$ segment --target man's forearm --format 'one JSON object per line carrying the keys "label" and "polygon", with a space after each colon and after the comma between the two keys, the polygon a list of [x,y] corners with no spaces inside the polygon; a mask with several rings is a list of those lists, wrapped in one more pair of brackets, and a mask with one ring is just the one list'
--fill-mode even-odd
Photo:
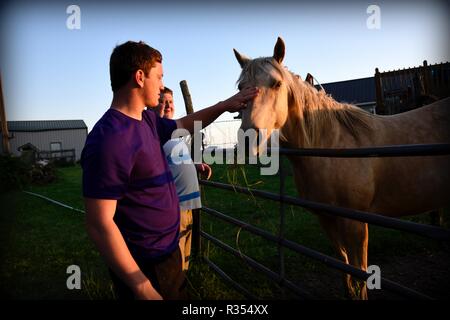
{"label": "man's forearm", "polygon": [[186,116],[177,120],[176,119],[178,128],[182,128],[187,130],[192,134],[194,130],[194,121],[201,121],[201,128],[205,128],[216,119],[223,113],[227,111],[226,107],[221,101],[215,105],[201,110]]}
{"label": "man's forearm", "polygon": [[241,110],[246,107],[247,102],[253,100],[257,96],[259,89],[250,87],[240,91],[240,92],[231,97],[226,100],[222,101],[211,107],[203,109],[194,113],[177,120],[177,126],[180,130],[182,128],[187,130],[192,134],[194,130],[194,121],[201,121],[201,128],[205,128],[207,126],[216,119],[223,113],[227,111],[232,112],[237,112]]}

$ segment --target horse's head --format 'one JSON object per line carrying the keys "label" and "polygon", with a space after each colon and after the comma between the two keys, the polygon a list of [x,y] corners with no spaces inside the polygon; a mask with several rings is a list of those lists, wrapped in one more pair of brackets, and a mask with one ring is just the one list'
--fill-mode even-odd
{"label": "horse's head", "polygon": [[272,57],[268,57],[251,59],[241,54],[234,49],[235,55],[242,69],[241,75],[238,80],[238,87],[240,90],[246,87],[259,87],[259,93],[252,103],[249,103],[246,109],[242,110],[242,122],[241,129],[245,130],[249,129],[266,130],[265,138],[259,139],[258,149],[252,150],[255,155],[257,150],[261,151],[260,147],[264,144],[274,129],[279,129],[286,123],[288,112],[288,105],[289,89],[288,84],[290,75],[285,69],[282,63],[285,53],[285,46],[282,39],[279,37],[274,48],[274,53]]}

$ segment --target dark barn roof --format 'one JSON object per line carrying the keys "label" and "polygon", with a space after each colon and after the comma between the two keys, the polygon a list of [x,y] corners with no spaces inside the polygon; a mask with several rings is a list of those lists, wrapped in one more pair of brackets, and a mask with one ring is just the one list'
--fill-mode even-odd
{"label": "dark barn roof", "polygon": [[334,99],[340,102],[345,102],[349,103],[356,104],[371,102],[376,102],[376,98],[375,81],[374,77],[364,78],[344,81],[328,83],[322,85],[326,93],[330,94]]}
{"label": "dark barn roof", "polygon": [[38,120],[34,121],[7,121],[8,127],[9,132],[26,132],[49,131],[59,130],[82,129],[87,129],[87,127],[83,120]]}

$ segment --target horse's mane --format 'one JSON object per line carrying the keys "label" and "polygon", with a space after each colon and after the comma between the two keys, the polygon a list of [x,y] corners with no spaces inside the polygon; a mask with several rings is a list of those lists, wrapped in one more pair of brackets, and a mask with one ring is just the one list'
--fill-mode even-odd
{"label": "horse's mane", "polygon": [[297,119],[303,119],[303,125],[299,127],[304,128],[303,136],[305,137],[303,142],[305,146],[317,146],[327,132],[333,132],[339,125],[344,128],[357,140],[361,137],[361,130],[368,130],[372,129],[372,115],[364,110],[351,104],[340,103],[333,99],[330,95],[326,94],[323,90],[319,91],[316,88],[296,77],[289,70],[285,71],[291,74],[289,83],[290,93],[290,112],[294,113]]}
{"label": "horse's mane", "polygon": [[[327,133],[334,132],[337,126],[346,129],[357,141],[360,137],[363,130],[372,130],[372,121],[374,116],[366,111],[353,105],[344,103],[339,103],[323,91],[319,91],[308,83],[304,82],[300,77],[274,61],[274,59],[254,59],[265,63],[269,62],[282,76],[288,87],[289,101],[288,120],[286,124],[280,131],[280,135],[281,139],[287,141],[286,136],[297,136],[302,146],[317,146],[323,139]],[[261,68],[249,68],[251,73],[250,76],[254,76],[256,70]],[[267,71],[267,67],[262,68]]]}

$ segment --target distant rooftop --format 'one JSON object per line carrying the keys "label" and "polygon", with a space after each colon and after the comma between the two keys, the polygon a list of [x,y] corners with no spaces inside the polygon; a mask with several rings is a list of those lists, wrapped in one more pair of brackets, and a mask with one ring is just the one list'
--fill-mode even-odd
{"label": "distant rooftop", "polygon": [[87,129],[86,123],[82,120],[37,120],[33,121],[7,121],[8,127],[9,132],[26,132],[49,131],[59,130],[80,129]]}
{"label": "distant rooftop", "polygon": [[375,102],[376,100],[375,82],[374,77],[365,78],[350,80],[342,81],[323,84],[322,85],[326,93],[331,95],[336,101],[355,104],[359,104],[371,102]]}

